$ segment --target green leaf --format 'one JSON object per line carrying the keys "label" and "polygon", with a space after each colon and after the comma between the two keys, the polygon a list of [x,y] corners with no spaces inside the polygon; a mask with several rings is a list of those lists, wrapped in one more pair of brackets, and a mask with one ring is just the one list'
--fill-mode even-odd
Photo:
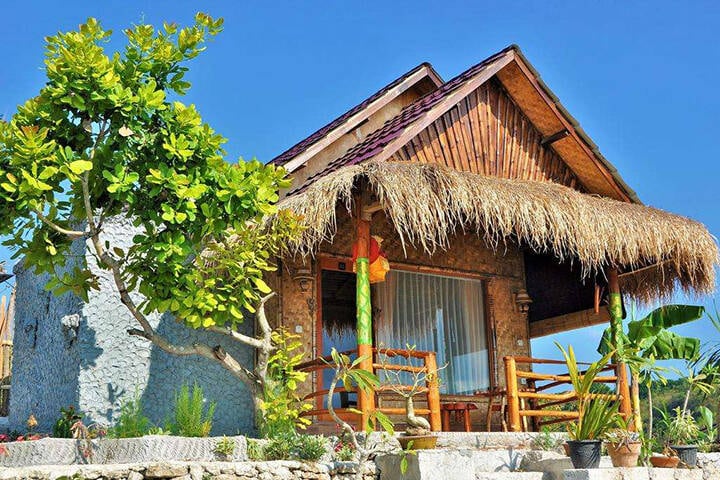
{"label": "green leaf", "polygon": [[239,320],[241,320],[244,318],[241,310],[240,310],[234,305],[230,305],[229,307],[229,311],[233,317]]}
{"label": "green leaf", "polygon": [[253,280],[256,286],[261,293],[266,294],[270,293],[272,291],[268,285],[260,278],[255,277]]}
{"label": "green leaf", "polygon": [[374,415],[376,419],[381,426],[388,434],[392,436],[395,432],[394,430],[394,426],[391,420],[384,413],[380,411],[375,411]]}
{"label": "green leaf", "polygon": [[92,162],[85,160],[77,160],[68,164],[69,169],[74,173],[78,175],[88,171],[92,170],[93,166]]}

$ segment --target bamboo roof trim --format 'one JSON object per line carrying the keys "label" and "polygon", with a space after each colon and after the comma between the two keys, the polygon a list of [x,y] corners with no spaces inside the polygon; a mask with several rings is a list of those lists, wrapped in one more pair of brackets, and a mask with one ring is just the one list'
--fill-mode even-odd
{"label": "bamboo roof trim", "polygon": [[708,294],[715,290],[715,268],[719,260],[716,240],[700,222],[654,208],[585,194],[555,183],[505,179],[452,170],[444,166],[403,162],[369,162],[345,167],[318,180],[302,192],[282,200],[280,206],[302,216],[307,230],[288,248],[292,254],[313,255],[322,242],[331,242],[337,230],[336,207],[339,203],[351,211],[357,181],[364,177],[397,231],[405,248],[408,244],[432,254],[436,249],[449,247],[452,236],[460,232],[476,232],[494,249],[511,238],[536,251],[579,262],[586,277],[611,265],[627,272],[641,269],[639,275],[623,275],[624,292],[639,300],[648,302],[669,297],[678,285],[687,293]]}

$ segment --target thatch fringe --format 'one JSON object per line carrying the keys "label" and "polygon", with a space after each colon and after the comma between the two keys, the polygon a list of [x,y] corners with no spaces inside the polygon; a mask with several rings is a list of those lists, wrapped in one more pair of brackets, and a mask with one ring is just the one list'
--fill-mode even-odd
{"label": "thatch fringe", "polygon": [[613,265],[625,272],[644,269],[638,276],[623,276],[625,292],[642,301],[650,301],[671,295],[678,283],[683,290],[700,294],[712,293],[715,288],[715,267],[718,263],[718,249],[715,239],[702,224],[687,218],[642,205],[627,203],[585,194],[555,183],[503,179],[452,170],[439,165],[393,162],[369,162],[359,165],[349,166],[320,179],[301,192],[283,200],[280,206],[301,215],[307,228],[291,249],[302,256],[313,254],[323,241],[331,242],[336,230],[336,207],[338,202],[350,210],[353,202],[353,190],[358,179],[365,178],[397,231],[404,247],[408,244],[421,248],[431,254],[438,248],[447,248],[453,235],[459,231],[472,231],[484,237],[488,244],[495,247],[509,238],[539,252],[547,252],[562,260],[567,259],[579,262],[586,276]]}

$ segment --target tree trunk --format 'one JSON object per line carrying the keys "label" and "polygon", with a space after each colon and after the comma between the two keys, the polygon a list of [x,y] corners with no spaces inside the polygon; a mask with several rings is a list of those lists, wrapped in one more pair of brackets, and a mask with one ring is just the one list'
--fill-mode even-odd
{"label": "tree trunk", "polygon": [[686,393],[683,404],[682,412],[683,416],[686,414],[691,394],[692,389],[692,385],[691,387],[689,387]]}
{"label": "tree trunk", "polygon": [[654,421],[653,412],[653,402],[651,386],[649,383],[647,387],[648,395],[648,408],[649,412],[648,421],[648,438],[652,438],[653,432]]}

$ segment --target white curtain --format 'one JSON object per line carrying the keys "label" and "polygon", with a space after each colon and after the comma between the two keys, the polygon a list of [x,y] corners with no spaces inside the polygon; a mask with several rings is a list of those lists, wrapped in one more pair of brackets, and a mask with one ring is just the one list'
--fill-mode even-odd
{"label": "white curtain", "polygon": [[489,373],[483,291],[482,281],[394,270],[389,272],[385,282],[375,284],[375,303],[376,345],[389,348],[403,348],[414,345],[417,350],[436,351],[439,366],[448,365],[441,373],[441,392],[455,394],[468,394],[489,388]]}

